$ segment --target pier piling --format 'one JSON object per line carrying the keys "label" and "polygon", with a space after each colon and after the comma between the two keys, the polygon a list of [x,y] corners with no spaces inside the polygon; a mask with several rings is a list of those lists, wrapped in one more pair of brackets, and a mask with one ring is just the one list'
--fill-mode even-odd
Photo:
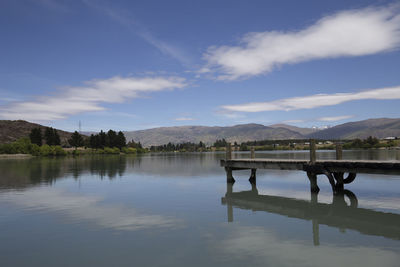
{"label": "pier piling", "polygon": [[316,140],[312,139],[310,141],[310,163],[313,164],[316,162],[316,146],[315,141]]}

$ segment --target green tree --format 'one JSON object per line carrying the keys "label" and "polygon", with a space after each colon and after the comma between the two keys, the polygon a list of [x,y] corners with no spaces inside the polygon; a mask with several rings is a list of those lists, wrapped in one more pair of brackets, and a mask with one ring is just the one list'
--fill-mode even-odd
{"label": "green tree", "polygon": [[75,147],[75,149],[78,147],[83,146],[84,142],[82,135],[78,134],[80,133],[76,131],[71,135],[71,137],[68,141],[71,146]]}
{"label": "green tree", "polygon": [[116,144],[117,143],[116,147],[120,148],[118,149],[123,149],[121,148],[126,147],[126,139],[122,131],[119,131],[117,136],[117,140]]}
{"label": "green tree", "polygon": [[30,134],[29,135],[30,140],[32,144],[37,144],[35,145],[41,146],[42,144],[42,135],[41,130],[38,126],[38,128],[34,128],[32,129]]}
{"label": "green tree", "polygon": [[114,131],[110,129],[107,133],[107,139],[106,146],[109,147],[117,147],[117,133]]}
{"label": "green tree", "polygon": [[107,141],[107,137],[106,133],[101,130],[99,134],[99,147],[104,148],[106,145]]}
{"label": "green tree", "polygon": [[370,136],[364,141],[371,146],[377,145],[379,142],[379,140],[377,138]]}
{"label": "green tree", "polygon": [[45,130],[44,137],[45,137],[45,141],[47,145],[51,146],[53,142],[53,129],[49,127],[48,126]]}
{"label": "green tree", "polygon": [[94,135],[92,134],[89,138],[89,145],[92,149],[93,148],[97,149],[101,147],[100,140],[100,138],[98,134]]}
{"label": "green tree", "polygon": [[44,134],[46,143],[47,144],[51,146],[54,145],[60,145],[61,141],[60,142],[60,137],[56,129],[54,129],[51,127],[47,127]]}
{"label": "green tree", "polygon": [[53,145],[59,146],[61,143],[60,137],[56,129],[53,129]]}

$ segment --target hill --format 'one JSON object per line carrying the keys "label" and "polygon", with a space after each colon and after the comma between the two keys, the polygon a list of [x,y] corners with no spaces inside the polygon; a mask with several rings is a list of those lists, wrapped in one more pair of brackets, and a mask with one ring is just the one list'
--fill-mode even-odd
{"label": "hill", "polygon": [[307,137],[313,138],[330,139],[352,139],[359,138],[364,139],[369,136],[373,136],[379,138],[383,138],[391,136],[398,137],[400,136],[400,119],[382,118],[376,119],[370,119],[361,121],[353,122],[346,123],[313,133],[307,135]]}
{"label": "hill", "polygon": [[190,126],[172,127],[163,127],[137,131],[130,131],[124,132],[127,140],[133,140],[136,142],[140,141],[145,146],[166,144],[169,142],[173,143],[192,142],[197,143],[201,141],[207,144],[211,144],[217,140],[224,138],[230,142],[236,142],[240,143],[246,141],[269,139],[271,140],[280,139],[289,139],[304,138],[300,133],[281,127],[274,128],[265,126],[260,124],[244,124],[240,125],[225,127]]}
{"label": "hill", "polygon": [[[293,139],[305,139],[309,138],[326,139],[352,139],[359,138],[364,139],[369,136],[373,136],[379,138],[383,138],[391,136],[400,137],[400,119],[384,118],[379,118],[341,124],[324,130],[317,130],[309,128],[304,128],[283,124],[277,124],[269,126],[265,126],[260,124],[247,124],[224,127],[194,126],[164,127],[135,131],[124,131],[127,141],[133,140],[136,142],[140,141],[144,146],[159,145],[170,143],[175,143],[192,142],[197,143],[201,141],[209,145],[213,143],[218,139],[224,138],[231,143],[236,142],[240,143],[245,141],[264,140]],[[0,120],[0,143],[6,143],[14,141],[19,138],[28,136],[32,128],[40,127],[44,133],[45,126],[21,120],[12,121],[10,120]],[[62,143],[66,143],[72,133],[57,129],[61,139]]]}
{"label": "hill", "polygon": [[[47,127],[45,126],[21,120],[0,120],[0,143],[9,143],[23,137],[28,137],[32,129],[39,127],[42,129],[42,134],[44,134],[44,129]],[[71,133],[57,129],[57,131],[60,137],[62,144],[67,142],[71,135]]]}
{"label": "hill", "polygon": [[290,130],[294,132],[300,133],[302,135],[307,135],[315,132],[319,130],[312,128],[303,128],[290,125],[284,124],[275,124],[273,125],[269,125],[269,127],[276,128],[284,128]]}

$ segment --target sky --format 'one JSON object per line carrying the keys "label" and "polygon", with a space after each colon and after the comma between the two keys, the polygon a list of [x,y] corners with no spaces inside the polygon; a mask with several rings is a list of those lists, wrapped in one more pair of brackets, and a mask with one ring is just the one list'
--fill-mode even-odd
{"label": "sky", "polygon": [[400,118],[400,1],[339,0],[269,1],[265,0],[237,1],[190,1],[68,0],[0,0],[0,119],[11,120],[21,119],[71,131],[77,130],[80,121],[82,131],[117,130],[137,130],[157,127],[190,125],[223,126],[251,123],[267,125],[285,123],[302,127],[333,125],[372,118]]}

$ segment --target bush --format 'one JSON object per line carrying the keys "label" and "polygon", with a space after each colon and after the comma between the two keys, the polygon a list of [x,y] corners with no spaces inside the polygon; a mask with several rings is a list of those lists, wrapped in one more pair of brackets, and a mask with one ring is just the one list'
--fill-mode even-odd
{"label": "bush", "polygon": [[136,148],[128,147],[123,147],[122,150],[123,153],[130,154],[135,154],[137,153],[137,149]]}
{"label": "bush", "polygon": [[46,145],[42,145],[40,148],[40,155],[42,156],[46,156],[53,155],[53,151],[51,147],[49,145],[45,144]]}
{"label": "bush", "polygon": [[59,156],[63,156],[67,155],[67,153],[61,146],[57,145],[58,146],[54,146],[52,147],[53,151],[53,155]]}
{"label": "bush", "polygon": [[34,156],[39,156],[40,154],[40,147],[36,144],[32,144],[30,150],[30,154]]}
{"label": "bush", "polygon": [[120,150],[116,147],[111,148],[109,147],[105,147],[104,149],[104,153],[107,154],[119,154],[120,152]]}

